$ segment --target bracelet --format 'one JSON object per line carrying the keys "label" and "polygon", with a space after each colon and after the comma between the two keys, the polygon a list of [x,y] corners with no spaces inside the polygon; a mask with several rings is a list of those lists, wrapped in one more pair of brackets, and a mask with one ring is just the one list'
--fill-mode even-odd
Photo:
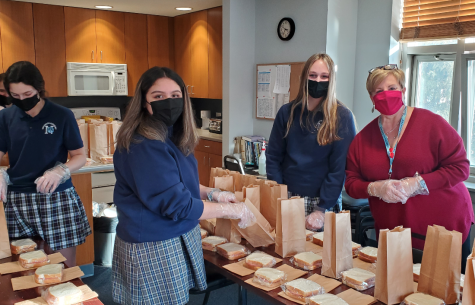
{"label": "bracelet", "polygon": [[206,195],[208,196],[208,200],[211,202],[213,202],[213,193],[218,191],[219,193],[220,189],[216,188],[214,188]]}
{"label": "bracelet", "polygon": [[368,186],[367,188],[367,192],[370,197],[374,197],[376,196],[372,193],[371,188],[371,187],[373,183],[372,181]]}

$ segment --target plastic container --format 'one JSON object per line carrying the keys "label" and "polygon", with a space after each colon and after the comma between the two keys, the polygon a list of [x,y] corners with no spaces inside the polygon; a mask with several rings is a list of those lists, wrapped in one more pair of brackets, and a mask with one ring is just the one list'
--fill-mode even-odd
{"label": "plastic container", "polygon": [[262,149],[261,148],[261,153],[259,159],[259,167],[258,169],[259,175],[266,175],[266,153],[265,144],[264,142]]}
{"label": "plastic container", "polygon": [[116,234],[116,229],[118,222],[118,218],[116,217],[108,218],[110,217],[93,217],[94,229],[94,264],[107,267],[112,266],[112,262],[113,252]]}

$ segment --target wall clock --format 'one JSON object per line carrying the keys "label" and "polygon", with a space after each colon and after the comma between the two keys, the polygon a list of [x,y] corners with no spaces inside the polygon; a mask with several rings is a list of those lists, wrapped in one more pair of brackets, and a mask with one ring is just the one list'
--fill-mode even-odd
{"label": "wall clock", "polygon": [[289,41],[293,36],[295,32],[295,25],[294,21],[290,18],[288,17],[284,17],[286,18],[282,18],[278,24],[277,31],[278,36],[281,40],[285,41]]}

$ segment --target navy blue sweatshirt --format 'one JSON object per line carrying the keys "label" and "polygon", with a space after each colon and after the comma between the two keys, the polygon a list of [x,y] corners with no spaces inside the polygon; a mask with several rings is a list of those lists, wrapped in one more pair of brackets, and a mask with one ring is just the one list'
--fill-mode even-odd
{"label": "navy blue sweatshirt", "polygon": [[[326,209],[332,208],[336,203],[341,193],[345,178],[345,171],[347,151],[356,133],[353,116],[350,110],[340,103],[337,110],[338,120],[338,136],[342,139],[323,146],[319,145],[317,139],[317,130],[310,131],[300,126],[301,105],[297,107],[294,112],[293,122],[288,135],[285,137],[286,130],[292,104],[292,102],[281,107],[275,119],[266,153],[267,178],[287,185],[290,192],[301,196],[316,197],[320,198],[319,206]],[[317,125],[323,118],[323,111],[318,111],[313,119]],[[302,122],[306,122],[309,111],[305,110]]]}
{"label": "navy blue sweatshirt", "polygon": [[117,150],[114,155],[114,167],[117,180],[114,191],[114,202],[117,206],[119,222],[117,228],[117,234],[122,240],[132,243],[140,243],[167,240],[181,235],[188,232],[199,224],[199,217],[203,214],[204,205],[200,196],[197,162],[193,154],[185,156],[168,137],[166,142],[146,139],[137,135],[141,143],[131,144],[129,153],[124,149]]}

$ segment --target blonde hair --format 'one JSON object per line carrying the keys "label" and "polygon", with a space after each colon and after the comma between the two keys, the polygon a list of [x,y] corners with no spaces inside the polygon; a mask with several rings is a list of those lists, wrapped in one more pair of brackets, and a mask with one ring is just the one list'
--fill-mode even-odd
{"label": "blonde hair", "polygon": [[390,75],[393,75],[397,80],[401,87],[401,89],[405,89],[405,74],[402,70],[398,69],[388,70],[380,69],[376,69],[371,73],[369,74],[367,80],[366,84],[366,88],[370,96],[372,96],[372,94],[376,89],[376,88],[384,79]]}
{"label": "blonde hair", "polygon": [[[338,135],[338,116],[337,114],[338,102],[336,98],[336,78],[334,66],[335,66],[333,61],[329,55],[323,53],[319,53],[311,56],[306,62],[302,71],[300,79],[299,91],[297,97],[292,103],[290,115],[287,126],[285,137],[288,135],[293,122],[294,112],[298,105],[302,105],[300,117],[300,126],[303,128],[318,128],[317,139],[318,144],[322,146],[326,145],[341,139]],[[305,124],[303,121],[303,115],[306,108],[308,108],[308,75],[313,64],[318,60],[322,60],[327,66],[329,73],[329,83],[327,95],[321,102],[319,106],[310,113]],[[324,116],[323,121],[320,127],[315,125],[314,118],[319,109],[322,109]]]}

